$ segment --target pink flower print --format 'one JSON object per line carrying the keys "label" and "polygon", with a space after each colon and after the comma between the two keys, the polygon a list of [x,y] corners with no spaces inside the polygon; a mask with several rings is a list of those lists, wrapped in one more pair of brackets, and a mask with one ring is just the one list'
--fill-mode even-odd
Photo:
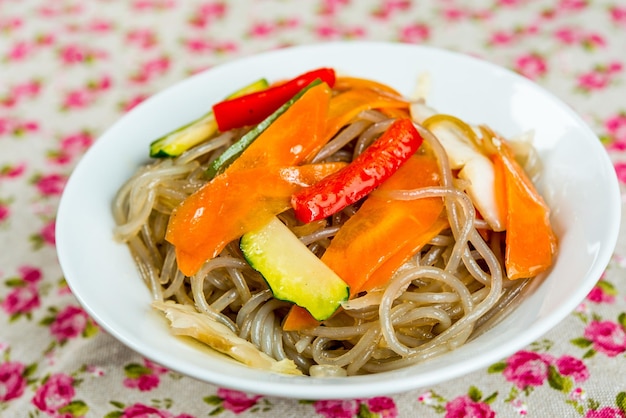
{"label": "pink flower print", "polygon": [[383,418],[396,418],[398,415],[397,407],[393,399],[389,397],[375,397],[367,400],[366,403],[368,408],[371,413],[378,414],[378,417]]}
{"label": "pink flower print", "polygon": [[42,412],[55,416],[59,416],[58,411],[69,404],[75,395],[75,390],[73,386],[74,380],[71,376],[65,374],[59,373],[50,376],[43,385],[38,388],[31,402]]}
{"label": "pink flower print", "polygon": [[69,163],[76,157],[83,154],[91,145],[93,143],[94,139],[91,133],[87,131],[80,131],[76,133],[69,134],[61,138],[60,143],[60,147],[58,150],[50,151],[48,154],[48,158],[54,163],[63,165]]}
{"label": "pink flower print", "polygon": [[316,413],[321,415],[326,418],[351,418],[356,415],[359,409],[359,405],[357,402],[348,400],[321,400],[315,402],[314,406]]}
{"label": "pink flower print", "polygon": [[137,83],[145,83],[151,80],[155,77],[163,74],[169,70],[171,63],[169,57],[165,56],[161,56],[147,61],[142,64],[140,70],[135,74],[131,78],[131,80]]}
{"label": "pink flower print", "polygon": [[129,43],[137,46],[143,49],[149,49],[155,46],[158,42],[156,33],[151,29],[139,28],[131,30],[126,36],[126,39]]}
{"label": "pink flower print", "polygon": [[15,165],[7,165],[0,167],[0,178],[6,178],[10,179],[19,177],[25,172],[26,168],[26,163],[22,162]]}
{"label": "pink flower print", "polygon": [[564,355],[556,360],[555,365],[561,375],[568,376],[570,377],[577,383],[583,382],[589,378],[589,373],[587,368],[585,364],[579,359],[568,355]]}
{"label": "pink flower print", "polygon": [[625,6],[614,5],[609,8],[609,12],[611,20],[615,23],[617,24],[626,25],[626,6]]}
{"label": "pink flower print", "polygon": [[67,93],[63,101],[62,106],[63,109],[76,109],[85,108],[95,100],[95,97],[89,89],[82,88],[80,89],[72,90]]}
{"label": "pink flower print", "polygon": [[10,32],[23,26],[23,20],[18,17],[0,17],[0,32],[10,33]]}
{"label": "pink flower print", "polygon": [[132,405],[125,408],[119,416],[119,418],[194,418],[187,414],[181,414],[174,416],[169,412],[165,410],[161,410],[157,408],[150,406],[138,403]]}
{"label": "pink flower print", "polygon": [[0,105],[4,107],[13,107],[19,103],[22,99],[26,98],[30,98],[34,97],[38,95],[41,89],[41,82],[38,80],[31,80],[24,83],[14,85],[10,89],[7,95],[1,98],[0,99]]}
{"label": "pink flower print", "polygon": [[36,44],[31,42],[23,41],[17,41],[9,50],[5,58],[9,61],[21,61],[25,59],[29,56],[34,52],[36,48]]}
{"label": "pink flower print", "polygon": [[515,70],[524,76],[532,80],[538,79],[543,76],[547,71],[547,64],[544,58],[540,55],[533,53],[525,54],[518,57],[515,63]]}
{"label": "pink flower print", "polygon": [[384,0],[380,8],[374,12],[374,16],[383,19],[389,19],[393,13],[409,10],[411,6],[411,2],[407,0]]}
{"label": "pink flower print", "polygon": [[67,181],[66,177],[59,174],[46,174],[48,175],[38,176],[35,181],[35,185],[39,192],[44,196],[57,196],[61,194],[65,185]]}
{"label": "pink flower print", "polygon": [[159,375],[166,373],[169,370],[161,366],[146,359],[144,361],[144,365],[135,364],[135,363],[125,366],[125,373],[127,377],[124,379],[123,384],[125,387],[138,389],[141,391],[149,391],[158,387],[160,383]]}
{"label": "pink flower print", "polygon": [[322,0],[322,6],[320,10],[320,14],[325,15],[334,15],[338,13],[341,7],[348,5],[350,0]]}
{"label": "pink flower print", "polygon": [[190,20],[190,24],[197,27],[201,28],[205,28],[212,20],[218,19],[224,16],[227,10],[227,6],[225,2],[209,2],[200,5],[198,9]]}
{"label": "pink flower print", "polygon": [[492,33],[489,40],[489,44],[499,46],[504,46],[509,45],[514,42],[517,37],[515,33],[501,30],[499,30]]}
{"label": "pink flower print", "polygon": [[331,39],[340,36],[341,32],[338,28],[328,23],[324,23],[319,26],[315,29],[317,36],[323,39]]}
{"label": "pink flower print", "polygon": [[610,82],[610,78],[608,73],[603,71],[598,70],[594,70],[583,74],[578,77],[577,83],[579,88],[584,91],[596,91],[601,90],[607,87]]}
{"label": "pink flower print", "polygon": [[124,379],[123,384],[125,387],[138,389],[143,392],[149,391],[158,387],[160,383],[160,379],[158,376],[150,374],[147,374],[136,377],[138,378],[128,378]]}
{"label": "pink flower print", "polygon": [[595,303],[605,303],[609,304],[614,303],[616,293],[615,289],[612,285],[607,282],[601,280],[594,287],[587,296],[587,299]]}
{"label": "pink flower print", "polygon": [[173,8],[176,4],[174,0],[136,0],[132,3],[132,7],[137,10],[161,10],[166,9]]}
{"label": "pink flower print", "polygon": [[580,30],[575,28],[567,27],[565,28],[561,28],[555,31],[554,35],[556,39],[562,43],[567,45],[571,45],[575,44],[580,41],[581,37]]}
{"label": "pink flower print", "polygon": [[626,163],[622,162],[617,162],[615,163],[614,164],[614,168],[616,172],[618,179],[621,183],[626,184]]}
{"label": "pink flower print", "polygon": [[447,402],[445,406],[446,411],[445,418],[465,418],[469,417],[476,418],[491,418],[495,417],[495,412],[491,409],[489,405],[483,402],[477,402],[472,400],[469,396],[466,395],[455,398],[454,400]]}
{"label": "pink flower print", "polygon": [[625,418],[626,416],[624,412],[621,409],[613,407],[603,407],[595,410],[591,409],[585,414],[584,418]]}
{"label": "pink flower print", "polygon": [[254,38],[261,38],[266,37],[271,34],[275,31],[276,27],[273,23],[267,22],[258,22],[253,24],[250,30],[250,36]]}
{"label": "pink flower print", "polygon": [[74,338],[82,334],[88,324],[88,315],[79,307],[70,305],[58,313],[50,325],[50,333],[56,338],[58,342],[64,342],[69,339]]}
{"label": "pink flower print", "polygon": [[557,10],[562,11],[579,11],[583,9],[587,6],[587,0],[560,0],[557,6],[556,5]]}
{"label": "pink flower print", "polygon": [[40,306],[40,300],[37,288],[33,285],[27,285],[25,286],[19,286],[12,289],[4,299],[0,305],[6,313],[13,316],[23,314],[28,314]]}
{"label": "pink flower print", "polygon": [[8,219],[10,215],[10,210],[8,204],[1,201],[0,202],[0,223]]}
{"label": "pink flower print", "polygon": [[428,25],[421,23],[415,23],[402,27],[400,33],[400,41],[407,43],[421,43],[429,39],[430,35],[430,29]]}
{"label": "pink flower print", "polygon": [[26,378],[24,377],[25,365],[18,362],[9,362],[0,363],[0,402],[6,402],[20,397],[23,393],[26,386]]}
{"label": "pink flower print", "polygon": [[55,219],[45,224],[43,228],[40,231],[39,235],[41,239],[43,244],[56,245],[55,232]]}
{"label": "pink flower print", "polygon": [[626,113],[621,113],[610,117],[604,122],[604,126],[608,134],[609,146],[610,149],[614,149],[620,151],[626,150]]}
{"label": "pink flower print", "polygon": [[130,98],[130,99],[126,101],[121,104],[122,109],[125,113],[129,111],[142,102],[149,97],[146,95],[140,94]]}
{"label": "pink flower print", "polygon": [[609,320],[601,321],[594,320],[589,323],[584,332],[584,337],[593,342],[593,347],[596,351],[601,352],[610,357],[614,357],[626,351],[626,333],[623,327],[616,323]]}
{"label": "pink flower print", "polygon": [[505,368],[503,372],[504,377],[521,389],[531,386],[540,386],[546,381],[550,364],[550,357],[531,351],[519,351],[507,359]]}
{"label": "pink flower print", "polygon": [[108,54],[106,51],[91,48],[76,44],[71,44],[62,47],[59,52],[59,56],[62,62],[67,65],[79,64],[92,62],[98,59],[106,58]]}
{"label": "pink flower print", "polygon": [[254,406],[261,397],[258,395],[249,395],[243,392],[223,388],[219,388],[216,395],[223,400],[222,405],[223,408],[237,414],[244,412]]}
{"label": "pink flower print", "polygon": [[443,10],[442,14],[445,20],[452,22],[458,21],[466,17],[467,13],[459,8],[453,7],[448,7]]}

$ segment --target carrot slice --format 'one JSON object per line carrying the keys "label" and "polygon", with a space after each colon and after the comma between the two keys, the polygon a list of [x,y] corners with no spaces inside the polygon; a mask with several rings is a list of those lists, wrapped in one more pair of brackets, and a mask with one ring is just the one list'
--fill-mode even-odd
{"label": "carrot slice", "polygon": [[325,137],[325,143],[338,133],[341,128],[347,124],[361,112],[365,110],[375,109],[396,108],[403,108],[408,109],[409,103],[404,99],[383,94],[370,89],[360,88],[356,88],[339,94],[331,99],[326,126]]}
{"label": "carrot slice", "polygon": [[296,165],[308,158],[312,158],[323,146],[327,142],[325,135],[326,119],[329,108],[331,92],[327,84],[323,83],[311,88],[282,115],[277,119],[253,142],[246,149],[226,170],[240,170],[254,167],[278,165],[279,166]]}
{"label": "carrot slice", "polygon": [[402,95],[396,90],[388,85],[373,80],[356,77],[338,76],[335,81],[334,90],[343,91],[355,89],[368,89],[381,92],[402,98]]}
{"label": "carrot slice", "polygon": [[179,269],[187,276],[195,274],[205,261],[218,255],[228,243],[249,231],[264,225],[274,216],[290,208],[290,198],[293,193],[306,186],[314,183],[345,166],[345,163],[325,163],[288,167],[259,167],[246,170],[232,171],[228,170],[215,178],[186,199],[172,212],[165,238],[176,247],[176,256]]}
{"label": "carrot slice", "polygon": [[[401,265],[448,224],[440,217],[444,207],[442,198],[426,198],[411,200],[389,200],[381,193],[372,193],[353,217],[344,224],[322,257],[323,261],[341,277],[350,287],[352,297],[362,290],[370,290],[377,286],[382,286]],[[431,155],[413,155],[398,171],[379,187],[378,191],[420,188],[439,185],[439,169],[436,161]],[[288,314],[283,326],[288,326],[290,330],[300,330],[310,328],[315,325],[307,312],[294,305]]]}
{"label": "carrot slice", "polygon": [[505,266],[508,279],[513,279],[533,277],[546,270],[550,267],[557,247],[557,240],[549,220],[550,212],[549,208],[524,171],[514,158],[506,143],[502,142],[496,153],[492,157],[496,174],[496,201],[506,209],[506,237]]}

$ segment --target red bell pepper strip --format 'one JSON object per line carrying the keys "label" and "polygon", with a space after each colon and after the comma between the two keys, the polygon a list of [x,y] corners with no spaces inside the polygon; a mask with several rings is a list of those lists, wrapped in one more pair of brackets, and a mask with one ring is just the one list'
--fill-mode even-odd
{"label": "red bell pepper strip", "polygon": [[388,178],[406,161],[414,154],[424,141],[409,118],[396,120],[381,136],[346,167],[311,186],[304,188],[292,196],[291,205],[295,212],[296,218],[305,223],[324,218],[338,212],[344,208],[366,196]]}
{"label": "red bell pepper strip", "polygon": [[330,68],[321,68],[303,74],[284,83],[278,84],[265,90],[253,93],[217,103],[213,107],[213,111],[219,130],[223,132],[231,129],[258,124],[313,81],[319,78],[332,88],[335,82],[335,71]]}

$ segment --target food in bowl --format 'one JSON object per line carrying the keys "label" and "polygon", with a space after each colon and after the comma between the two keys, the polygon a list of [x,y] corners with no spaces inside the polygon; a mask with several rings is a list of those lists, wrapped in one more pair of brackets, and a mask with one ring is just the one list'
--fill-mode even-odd
{"label": "food in bowl", "polygon": [[143,279],[150,288],[154,307],[168,317],[173,334],[191,336],[249,366],[290,374],[337,376],[377,373],[408,366],[459,347],[490,324],[529,280],[550,269],[558,245],[550,220],[550,210],[530,180],[542,171],[527,133],[507,140],[486,125],[475,125],[430,108],[423,98],[408,98],[376,80],[339,75],[331,68],[318,68],[285,81],[256,80],[214,105],[208,114],[152,142],[149,152],[154,161],[144,166],[119,190],[114,203],[115,236],[128,244]]}

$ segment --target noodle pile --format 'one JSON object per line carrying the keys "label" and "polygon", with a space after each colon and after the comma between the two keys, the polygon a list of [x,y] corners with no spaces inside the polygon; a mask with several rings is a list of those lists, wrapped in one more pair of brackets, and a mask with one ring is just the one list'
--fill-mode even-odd
{"label": "noodle pile", "polygon": [[[464,184],[453,177],[446,154],[438,140],[427,130],[417,124],[427,149],[435,155],[440,167],[441,186],[431,188],[385,192],[391,199],[416,199],[438,197],[444,200],[450,227],[434,238],[393,276],[386,287],[356,297],[346,302],[336,314],[316,328],[302,332],[282,331],[281,323],[292,304],[275,299],[261,275],[250,267],[243,257],[237,241],[231,242],[219,256],[209,261],[192,277],[185,277],[177,268],[173,246],[164,239],[169,216],[177,205],[206,182],[204,172],[213,160],[244,133],[243,129],[221,133],[175,158],[158,160],[141,168],[119,191],[113,205],[116,238],[127,243],[156,304],[165,310],[164,301],[173,301],[214,322],[276,361],[291,361],[302,373],[314,376],[340,376],[384,372],[417,363],[459,347],[486,327],[488,322],[516,297],[526,282],[503,280],[501,234],[492,234],[489,242],[484,240],[476,227],[486,228],[484,221],[477,219],[474,206],[463,189]],[[313,162],[350,161],[376,139],[394,121],[380,112],[369,110],[363,112],[339,133],[318,153]],[[299,238],[319,257],[341,226],[357,209],[356,204],[327,219],[326,226]],[[297,223],[291,210],[278,216],[285,223],[296,227]]]}

